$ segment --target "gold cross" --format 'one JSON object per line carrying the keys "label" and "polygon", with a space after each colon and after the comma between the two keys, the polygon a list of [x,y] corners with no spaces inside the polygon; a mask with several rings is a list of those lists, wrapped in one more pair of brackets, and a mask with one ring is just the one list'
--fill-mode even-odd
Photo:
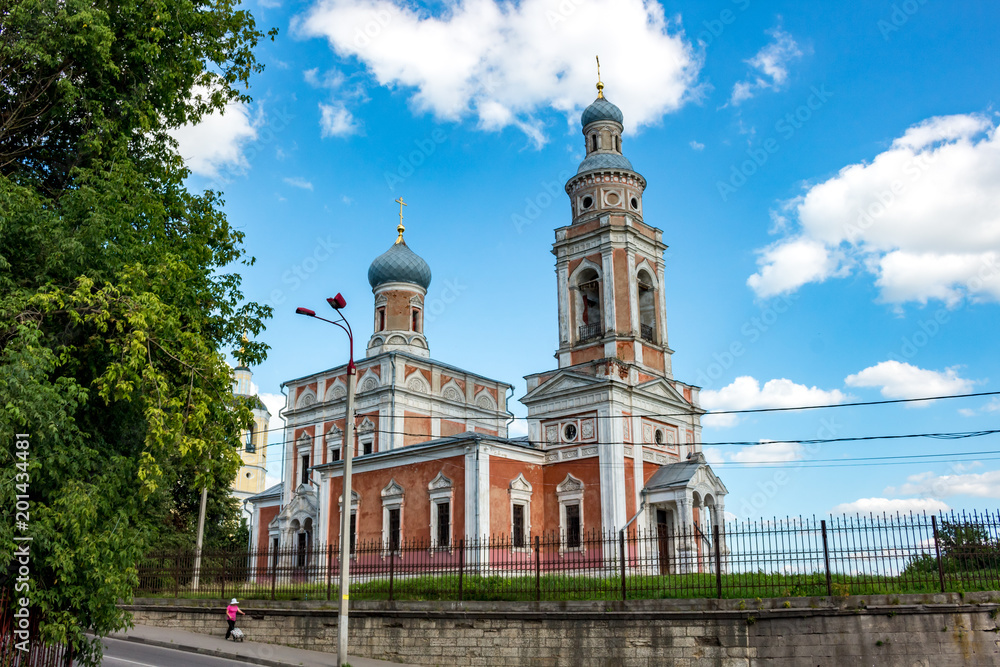
{"label": "gold cross", "polygon": [[603,91],[604,85],[601,81],[600,74],[600,69],[599,56],[595,56],[597,62],[597,66],[598,82],[597,81],[598,98],[603,98]]}
{"label": "gold cross", "polygon": [[399,235],[395,243],[397,244],[403,242],[403,233],[405,230],[403,223],[403,206],[408,206],[403,200],[402,196],[394,201],[400,205],[400,209],[399,214],[400,222],[397,228]]}

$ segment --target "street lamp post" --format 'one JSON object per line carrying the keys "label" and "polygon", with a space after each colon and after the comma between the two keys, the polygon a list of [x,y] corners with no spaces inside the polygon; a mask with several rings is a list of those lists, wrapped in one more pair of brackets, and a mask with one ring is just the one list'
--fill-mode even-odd
{"label": "street lamp post", "polygon": [[324,321],[336,325],[345,331],[349,337],[350,351],[350,358],[347,370],[348,375],[345,420],[345,430],[343,464],[340,543],[340,598],[338,620],[337,664],[341,667],[347,663],[349,600],[350,512],[352,461],[354,442],[354,407],[357,373],[353,357],[353,335],[350,325],[341,311],[346,305],[346,301],[339,292],[335,297],[326,299],[328,303],[340,316],[340,321],[333,321],[317,316],[315,311],[301,307],[296,309],[296,313]]}

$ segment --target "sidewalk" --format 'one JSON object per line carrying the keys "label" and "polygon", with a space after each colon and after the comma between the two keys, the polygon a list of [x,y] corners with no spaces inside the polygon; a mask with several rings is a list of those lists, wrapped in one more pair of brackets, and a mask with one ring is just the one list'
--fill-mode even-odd
{"label": "sidewalk", "polygon": [[[109,638],[129,641],[178,650],[238,660],[271,667],[330,667],[336,664],[336,654],[332,653],[299,649],[285,646],[250,642],[236,642],[225,640],[221,631],[217,636],[159,627],[137,625],[128,631],[110,634]],[[349,664],[353,667],[415,667],[409,665],[359,657],[349,657]]]}

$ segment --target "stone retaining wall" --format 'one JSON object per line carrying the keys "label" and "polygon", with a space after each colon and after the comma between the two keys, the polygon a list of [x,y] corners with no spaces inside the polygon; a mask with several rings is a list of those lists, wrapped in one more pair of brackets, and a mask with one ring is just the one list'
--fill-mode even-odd
{"label": "stone retaining wall", "polygon": [[[612,666],[667,665],[685,667],[764,667],[878,665],[896,667],[959,667],[1000,664],[1000,593],[965,594],[738,600],[533,603],[353,602],[350,620],[350,653],[361,656],[424,665],[515,666]],[[239,621],[249,640],[336,652],[337,612],[330,602],[242,602],[241,608],[248,614]],[[137,599],[129,607],[136,623],[224,635],[224,601]]]}

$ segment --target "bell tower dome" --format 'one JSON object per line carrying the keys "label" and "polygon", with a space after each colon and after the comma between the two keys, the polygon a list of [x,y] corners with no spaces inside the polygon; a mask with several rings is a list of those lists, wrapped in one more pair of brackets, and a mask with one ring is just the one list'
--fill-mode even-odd
{"label": "bell tower dome", "polygon": [[368,278],[375,297],[374,322],[374,332],[369,342],[366,355],[370,357],[383,352],[398,350],[429,358],[429,350],[423,328],[424,318],[424,301],[431,279],[431,271],[427,263],[407,246],[403,236],[405,229],[402,223],[402,206],[406,205],[400,197],[400,222],[397,228],[398,238],[388,250],[373,261],[368,272]]}
{"label": "bell tower dome", "polygon": [[603,95],[604,84],[598,81],[598,97],[584,111],[581,118],[586,154],[577,171],[565,185],[572,211],[571,224],[556,230],[556,242],[553,247],[557,266],[560,341],[556,355],[562,368],[603,359],[621,361],[640,368],[647,375],[672,376],[664,296],[664,269],[662,231],[645,223],[643,216],[642,197],[647,183],[622,152],[623,113]]}

